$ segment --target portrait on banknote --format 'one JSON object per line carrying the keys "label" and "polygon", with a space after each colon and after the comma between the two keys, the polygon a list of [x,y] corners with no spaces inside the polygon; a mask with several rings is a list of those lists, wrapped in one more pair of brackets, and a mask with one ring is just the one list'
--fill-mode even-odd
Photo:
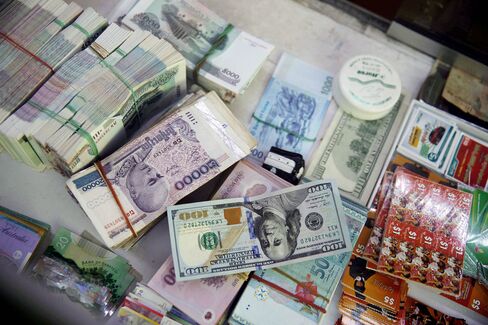
{"label": "portrait on banknote", "polygon": [[265,255],[269,258],[275,261],[281,261],[286,259],[294,253],[296,248],[301,226],[301,214],[298,207],[305,199],[308,193],[306,189],[285,193],[275,196],[255,201],[249,205],[251,209],[257,212],[258,216],[254,221],[254,233],[258,240]]}

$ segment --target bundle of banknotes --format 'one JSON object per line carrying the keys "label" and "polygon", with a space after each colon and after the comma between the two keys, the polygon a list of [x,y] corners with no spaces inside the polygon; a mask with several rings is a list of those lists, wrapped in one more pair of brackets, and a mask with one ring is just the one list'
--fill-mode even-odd
{"label": "bundle of banknotes", "polygon": [[201,324],[213,324],[222,323],[226,318],[229,306],[247,279],[247,273],[242,273],[181,282],[176,282],[175,270],[173,264],[173,258],[170,256],[152,278],[148,283],[148,286],[164,298],[168,300],[171,304],[186,315],[196,323]]}
{"label": "bundle of banknotes", "polygon": [[141,0],[129,11],[122,21],[125,25],[134,30],[146,30],[158,37],[166,39],[187,59],[187,67],[194,80],[208,90],[215,90],[224,101],[231,102],[248,87],[273,49],[272,45],[233,26],[196,0]]}
{"label": "bundle of banknotes", "polygon": [[381,119],[369,121],[356,118],[338,109],[318,147],[315,151],[304,176],[309,179],[320,179],[326,177],[335,177],[342,195],[353,201],[365,206],[371,206],[375,187],[381,174],[389,153],[394,145],[397,132],[400,128],[408,108],[405,97],[401,96],[395,106],[389,114]]}
{"label": "bundle of banknotes", "polygon": [[167,300],[143,283],[137,283],[135,287],[123,300],[122,305],[117,314],[117,323],[131,325],[129,324],[150,325],[174,325],[178,324],[189,325],[198,325],[198,323],[194,321],[184,313],[174,306]]}
{"label": "bundle of banknotes", "polygon": [[38,220],[33,219],[0,206],[0,268],[9,269],[20,273],[26,269],[34,255],[38,252],[44,240],[47,236],[49,232],[50,226]]}
{"label": "bundle of banknotes", "polygon": [[82,48],[83,44],[95,35],[100,29],[106,25],[106,20],[91,8],[84,10],[75,3],[68,4],[61,0],[15,0],[2,6],[0,13],[0,85],[3,89],[0,93],[0,122],[2,122],[33,94],[45,80],[67,60]]}
{"label": "bundle of banknotes", "polygon": [[68,295],[71,299],[80,303],[87,308],[107,316],[113,314],[127,292],[126,292],[135,279],[136,272],[127,260],[96,244],[64,228],[60,228],[56,233],[50,245],[34,267],[33,272],[34,277],[49,287],[56,288]]}
{"label": "bundle of banknotes", "polygon": [[244,127],[231,113],[214,91],[192,101],[189,105],[176,108],[172,113],[158,121],[155,125],[132,140],[96,165],[88,168],[72,176],[67,182],[68,189],[84,210],[108,247],[130,246],[165,212],[167,207],[175,203],[247,155],[255,145],[255,141]]}
{"label": "bundle of banknotes", "polygon": [[249,128],[258,141],[258,147],[252,151],[252,158],[262,164],[265,160],[270,148],[274,146],[286,150],[301,154],[307,159],[314,144],[318,138],[331,100],[332,76],[327,72],[304,62],[284,52],[281,57],[262,97],[252,116]]}
{"label": "bundle of banknotes", "polygon": [[124,29],[112,23],[89,47],[73,56],[22,106],[12,115],[0,125],[0,142],[12,156],[39,170],[53,166],[64,174],[70,175],[84,167],[125,139],[125,130],[132,122],[137,123],[145,119],[150,114],[148,105],[142,105],[144,101],[171,102],[186,94],[186,77],[185,60],[168,42],[159,39],[147,32],[132,32]]}

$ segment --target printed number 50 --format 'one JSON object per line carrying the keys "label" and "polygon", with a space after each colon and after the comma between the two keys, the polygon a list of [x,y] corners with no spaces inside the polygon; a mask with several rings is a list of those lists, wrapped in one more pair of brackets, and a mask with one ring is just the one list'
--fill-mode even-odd
{"label": "printed number 50", "polygon": [[314,264],[311,268],[311,273],[316,276],[320,274],[320,279],[323,279],[325,276],[325,270],[328,269],[330,264],[329,263],[325,258],[320,258],[315,260],[315,266]]}

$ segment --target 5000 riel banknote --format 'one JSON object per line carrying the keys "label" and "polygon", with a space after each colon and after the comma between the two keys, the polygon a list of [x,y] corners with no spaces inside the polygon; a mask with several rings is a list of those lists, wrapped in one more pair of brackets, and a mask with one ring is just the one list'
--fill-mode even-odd
{"label": "5000 riel banknote", "polygon": [[177,280],[181,281],[256,270],[294,263],[305,260],[351,251],[351,242],[343,209],[338,190],[333,182],[321,180],[254,197],[209,201],[168,207],[168,218],[174,264]]}

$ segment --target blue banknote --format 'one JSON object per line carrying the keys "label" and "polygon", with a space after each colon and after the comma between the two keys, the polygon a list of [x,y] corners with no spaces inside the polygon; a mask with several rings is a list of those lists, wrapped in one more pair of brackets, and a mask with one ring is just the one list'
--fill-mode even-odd
{"label": "blue banknote", "polygon": [[326,71],[311,65],[285,53],[281,58],[253,115],[250,124],[250,131],[258,142],[258,146],[252,152],[252,157],[259,162],[263,163],[271,146],[299,153],[306,159],[317,137],[331,100],[332,76]]}

